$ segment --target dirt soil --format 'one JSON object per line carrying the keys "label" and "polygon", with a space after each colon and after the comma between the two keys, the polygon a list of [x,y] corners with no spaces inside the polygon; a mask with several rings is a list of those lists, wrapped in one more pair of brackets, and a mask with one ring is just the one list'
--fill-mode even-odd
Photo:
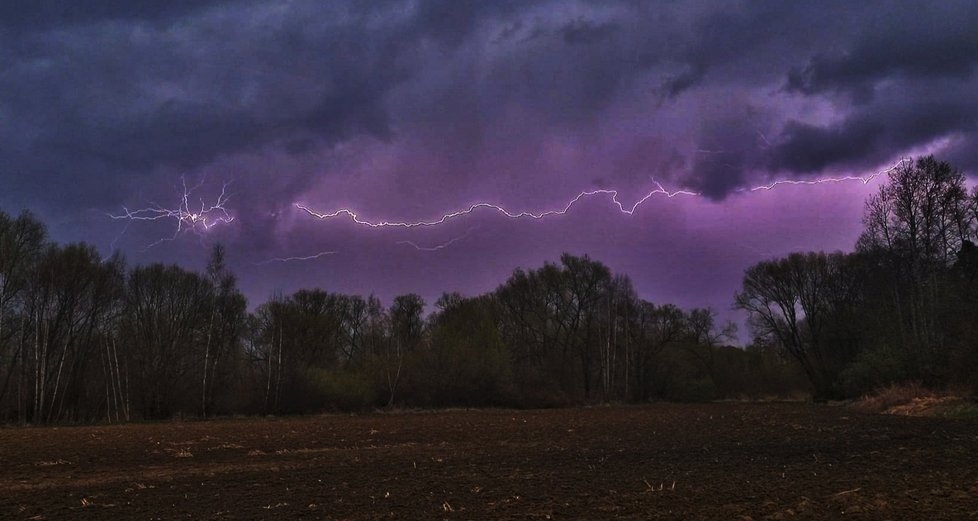
{"label": "dirt soil", "polygon": [[858,413],[839,407],[798,404],[727,404],[662,405],[533,411],[458,411],[95,426],[91,427],[0,428],[0,519],[32,519],[636,519],[978,519],[978,420],[906,417]]}

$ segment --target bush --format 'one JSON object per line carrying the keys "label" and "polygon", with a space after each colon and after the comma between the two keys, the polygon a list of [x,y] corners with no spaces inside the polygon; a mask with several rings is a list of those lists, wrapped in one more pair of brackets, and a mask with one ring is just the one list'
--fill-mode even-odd
{"label": "bush", "polygon": [[311,391],[315,394],[314,398],[322,409],[330,410],[353,411],[368,409],[374,405],[377,399],[373,383],[362,373],[336,370],[310,369],[306,375],[306,380]]}
{"label": "bush", "polygon": [[712,380],[708,378],[691,378],[682,380],[681,384],[673,388],[672,395],[668,397],[673,400],[685,402],[707,402],[716,399],[719,395],[716,387]]}
{"label": "bush", "polygon": [[897,382],[904,382],[908,380],[907,364],[905,354],[901,351],[884,347],[877,347],[864,350],[843,371],[840,377],[843,395],[851,397],[860,396],[891,385]]}

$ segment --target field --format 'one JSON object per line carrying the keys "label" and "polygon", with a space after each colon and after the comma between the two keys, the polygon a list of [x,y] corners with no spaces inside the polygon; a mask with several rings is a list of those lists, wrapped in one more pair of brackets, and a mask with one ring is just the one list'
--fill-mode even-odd
{"label": "field", "polygon": [[978,519],[978,421],[862,414],[840,407],[793,404],[745,404],[725,403],[530,411],[455,411],[94,426],[0,429],[0,517],[14,519],[566,519],[570,518],[693,519]]}

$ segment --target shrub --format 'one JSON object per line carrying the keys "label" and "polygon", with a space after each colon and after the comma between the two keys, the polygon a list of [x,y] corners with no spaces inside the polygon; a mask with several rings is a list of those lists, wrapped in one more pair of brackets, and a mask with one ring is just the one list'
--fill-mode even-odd
{"label": "shrub", "polygon": [[883,347],[868,348],[859,354],[853,362],[848,365],[841,375],[841,381],[842,391],[845,396],[853,397],[860,396],[870,393],[874,390],[890,386],[897,382],[904,382],[908,380],[907,363],[905,353],[899,350]]}
{"label": "shrub", "polygon": [[372,407],[376,401],[376,397],[373,383],[362,373],[336,370],[310,369],[306,375],[309,389],[314,393],[315,402],[319,404],[322,409],[329,409],[347,411],[363,410]]}

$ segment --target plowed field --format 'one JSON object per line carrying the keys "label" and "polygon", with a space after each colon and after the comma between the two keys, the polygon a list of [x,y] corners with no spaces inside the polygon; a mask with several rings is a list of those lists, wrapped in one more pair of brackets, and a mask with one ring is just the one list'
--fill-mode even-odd
{"label": "plowed field", "polygon": [[678,519],[978,519],[978,421],[860,414],[840,407],[793,404],[660,405],[533,411],[459,411],[158,423],[82,427],[0,428],[0,517],[14,519]]}

